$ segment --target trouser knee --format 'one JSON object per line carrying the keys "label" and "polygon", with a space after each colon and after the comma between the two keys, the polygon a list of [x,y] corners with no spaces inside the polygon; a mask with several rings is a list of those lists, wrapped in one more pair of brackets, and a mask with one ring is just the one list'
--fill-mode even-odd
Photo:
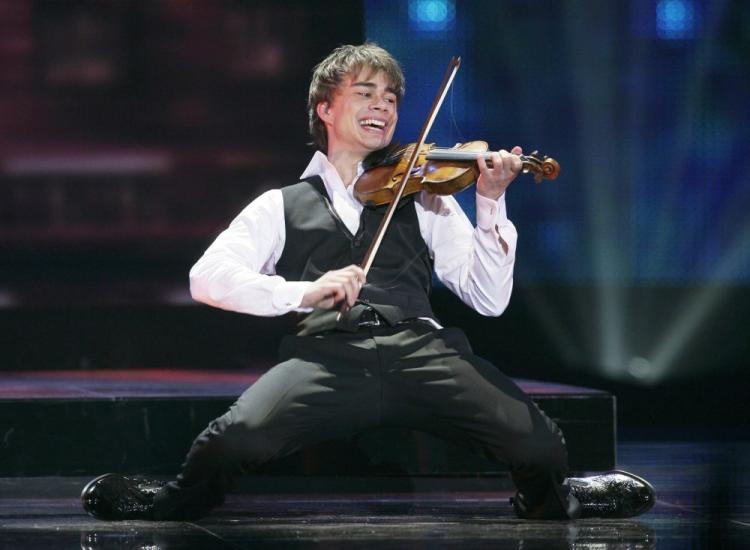
{"label": "trouser knee", "polygon": [[213,468],[209,468],[250,470],[266,462],[279,452],[279,444],[272,435],[272,430],[266,425],[245,420],[237,421],[230,412],[212,421],[195,441],[190,453],[196,461],[207,467],[209,462]]}

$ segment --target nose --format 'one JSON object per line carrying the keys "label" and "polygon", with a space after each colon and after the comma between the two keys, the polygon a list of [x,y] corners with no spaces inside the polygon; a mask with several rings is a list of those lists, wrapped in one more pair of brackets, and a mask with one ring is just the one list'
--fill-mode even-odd
{"label": "nose", "polygon": [[394,106],[388,101],[387,101],[384,95],[375,95],[373,101],[370,106],[371,109],[376,110],[384,111],[388,111]]}

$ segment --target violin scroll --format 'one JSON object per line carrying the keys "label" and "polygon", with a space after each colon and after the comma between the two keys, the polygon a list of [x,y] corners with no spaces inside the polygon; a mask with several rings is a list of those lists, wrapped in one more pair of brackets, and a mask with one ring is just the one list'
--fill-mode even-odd
{"label": "violin scroll", "polygon": [[521,155],[522,165],[522,171],[524,174],[529,173],[533,173],[535,183],[539,184],[544,179],[553,180],[557,178],[560,172],[560,165],[556,160],[545,155],[541,160],[538,156],[538,151],[534,151],[529,155]]}

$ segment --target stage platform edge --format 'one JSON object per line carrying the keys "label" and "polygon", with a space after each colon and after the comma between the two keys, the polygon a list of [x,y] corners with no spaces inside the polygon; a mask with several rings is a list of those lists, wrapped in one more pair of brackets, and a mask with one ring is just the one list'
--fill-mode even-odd
{"label": "stage platform edge", "polygon": [[[180,370],[176,369],[118,370],[108,371],[54,371],[8,372],[0,374],[0,477],[31,476],[85,476],[111,471],[159,476],[175,474],[195,436],[214,418],[224,413],[237,396],[259,376],[262,371],[244,372]],[[269,463],[255,476],[262,485],[262,480],[327,477],[332,478],[391,479],[383,486],[400,487],[404,478],[474,478],[506,476],[506,467],[428,434],[405,429],[383,428],[344,439],[330,441]],[[606,471],[616,466],[616,401],[614,395],[598,390],[526,380],[516,380],[546,414],[556,421],[566,436],[571,472]]]}

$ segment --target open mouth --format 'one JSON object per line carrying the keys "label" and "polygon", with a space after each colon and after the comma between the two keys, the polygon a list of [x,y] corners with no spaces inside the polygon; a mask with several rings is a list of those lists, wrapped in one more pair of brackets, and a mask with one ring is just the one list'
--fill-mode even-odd
{"label": "open mouth", "polygon": [[360,126],[366,129],[382,131],[386,125],[385,121],[380,120],[372,118],[368,118],[360,120]]}

